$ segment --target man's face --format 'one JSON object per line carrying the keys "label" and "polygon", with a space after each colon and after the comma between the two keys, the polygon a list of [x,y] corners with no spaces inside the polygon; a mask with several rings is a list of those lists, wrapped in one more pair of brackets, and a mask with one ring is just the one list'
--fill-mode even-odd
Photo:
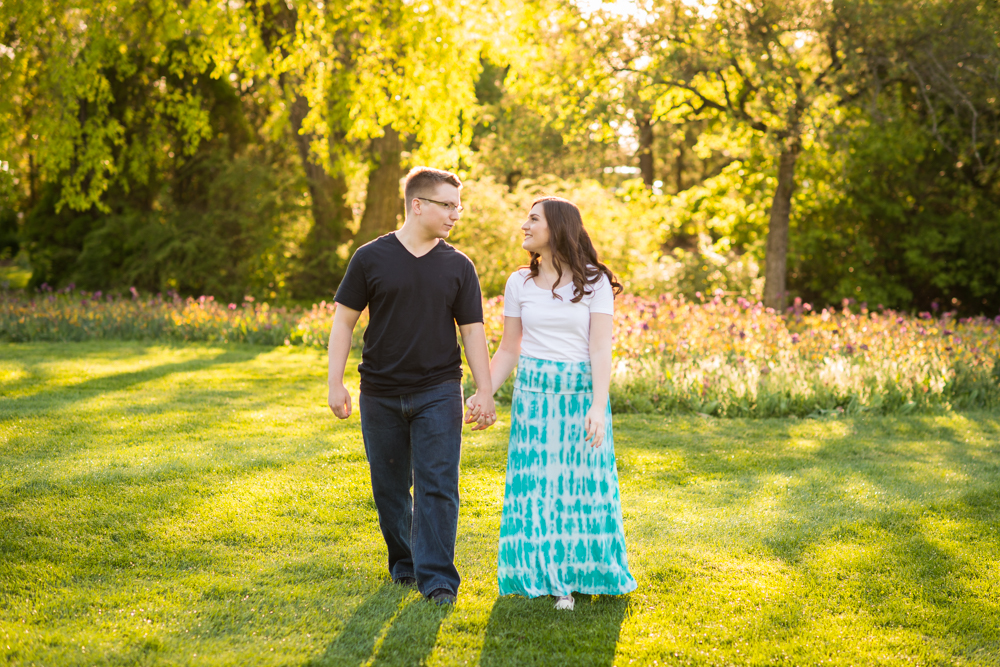
{"label": "man's face", "polygon": [[460,188],[446,183],[437,186],[433,193],[419,198],[415,205],[419,207],[419,213],[417,217],[421,227],[431,236],[437,238],[447,238],[451,230],[457,222],[461,214],[455,207],[461,206]]}

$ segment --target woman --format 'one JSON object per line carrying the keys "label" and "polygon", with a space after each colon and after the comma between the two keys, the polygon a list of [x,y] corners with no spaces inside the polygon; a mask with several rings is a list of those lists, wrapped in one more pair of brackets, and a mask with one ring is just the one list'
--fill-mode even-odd
{"label": "woman", "polygon": [[535,201],[524,224],[522,247],[530,253],[530,265],[512,274],[506,283],[503,338],[490,366],[494,392],[518,366],[511,410],[509,450],[498,559],[498,582],[501,595],[556,596],[556,609],[574,609],[572,593],[621,595],[636,589],[636,582],[628,571],[612,434],[609,395],[614,295],[623,291],[610,270],[599,261],[577,207],[565,199],[549,196]]}

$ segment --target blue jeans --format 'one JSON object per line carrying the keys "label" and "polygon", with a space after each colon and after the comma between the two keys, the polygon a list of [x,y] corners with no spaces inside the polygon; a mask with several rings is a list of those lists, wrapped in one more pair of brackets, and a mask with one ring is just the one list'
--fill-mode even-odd
{"label": "blue jeans", "polygon": [[361,393],[359,402],[362,430],[380,528],[388,548],[388,564],[392,580],[410,576],[415,577],[420,592],[425,595],[441,588],[457,594],[460,578],[454,563],[459,503],[458,481],[463,419],[463,396],[460,382],[456,379],[420,392],[393,397],[372,396]]}

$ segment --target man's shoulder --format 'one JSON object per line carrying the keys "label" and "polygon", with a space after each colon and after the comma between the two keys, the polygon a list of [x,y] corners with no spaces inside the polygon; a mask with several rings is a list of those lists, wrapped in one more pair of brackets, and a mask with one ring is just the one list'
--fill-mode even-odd
{"label": "man's shoulder", "polygon": [[368,255],[394,250],[399,245],[395,238],[394,232],[390,232],[374,239],[364,244],[357,249],[354,254],[355,257],[359,256],[364,257]]}
{"label": "man's shoulder", "polygon": [[442,257],[459,265],[475,268],[474,262],[464,253],[455,247],[443,240],[439,241],[439,251]]}
{"label": "man's shoulder", "polygon": [[399,245],[391,233],[379,237],[360,246],[353,254],[350,261],[351,265],[356,265],[367,271],[374,271],[382,267],[394,265],[392,259],[398,251]]}

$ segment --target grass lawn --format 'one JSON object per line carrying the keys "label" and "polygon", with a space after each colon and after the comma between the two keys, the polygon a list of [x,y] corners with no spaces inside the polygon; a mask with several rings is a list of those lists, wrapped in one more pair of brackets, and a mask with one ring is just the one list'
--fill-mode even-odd
{"label": "grass lawn", "polygon": [[913,417],[815,420],[741,420],[615,416],[616,441],[630,563],[640,588],[625,598],[582,597],[573,613],[555,612],[550,599],[497,598],[495,556],[504,476],[507,418],[485,434],[466,432],[457,563],[465,579],[455,608],[438,608],[388,581],[357,416],[338,423],[325,406],[325,356],[312,348],[106,343],[0,345],[0,664],[9,665],[270,665],[549,665],[965,664],[1000,665],[1000,413],[971,413]]}

